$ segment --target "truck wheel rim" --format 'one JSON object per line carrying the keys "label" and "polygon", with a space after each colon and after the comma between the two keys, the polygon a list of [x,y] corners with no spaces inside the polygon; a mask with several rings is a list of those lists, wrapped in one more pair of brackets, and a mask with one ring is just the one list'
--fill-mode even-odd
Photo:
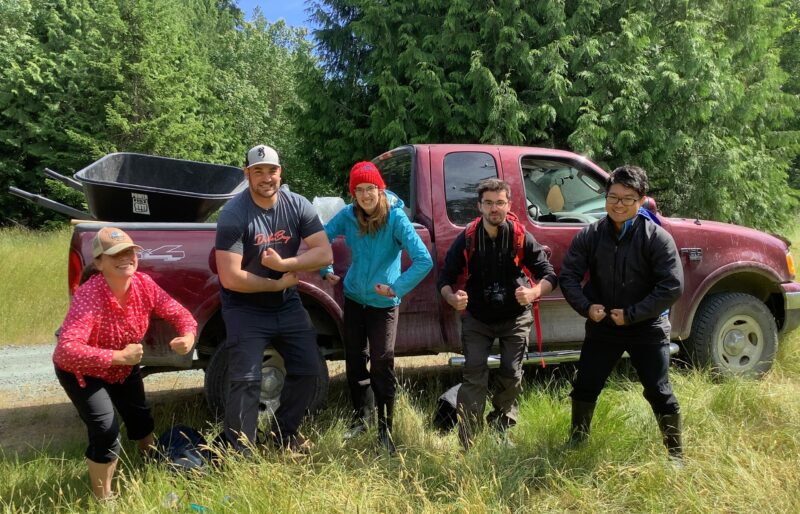
{"label": "truck wheel rim", "polygon": [[745,315],[737,315],[726,321],[720,332],[717,348],[720,363],[735,371],[749,369],[758,362],[764,346],[764,336],[760,325],[753,317]]}
{"label": "truck wheel rim", "polygon": [[286,375],[278,368],[266,365],[262,369],[262,376],[260,397],[259,408],[262,413],[266,415],[272,415],[278,409],[280,402],[280,395]]}

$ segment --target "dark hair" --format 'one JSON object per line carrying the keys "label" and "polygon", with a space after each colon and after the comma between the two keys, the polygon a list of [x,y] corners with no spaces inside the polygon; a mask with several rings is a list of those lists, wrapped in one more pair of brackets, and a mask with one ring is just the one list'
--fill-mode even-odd
{"label": "dark hair", "polygon": [[477,190],[478,196],[478,202],[482,201],[482,197],[485,192],[505,192],[508,199],[511,200],[511,189],[508,183],[502,180],[495,178],[489,178],[481,181],[478,186]]}
{"label": "dark hair", "polygon": [[638,193],[640,197],[646,195],[648,188],[648,181],[646,173],[643,169],[637,166],[629,165],[623,165],[613,170],[609,176],[606,183],[606,192],[610,191],[611,185],[618,184],[634,190]]}

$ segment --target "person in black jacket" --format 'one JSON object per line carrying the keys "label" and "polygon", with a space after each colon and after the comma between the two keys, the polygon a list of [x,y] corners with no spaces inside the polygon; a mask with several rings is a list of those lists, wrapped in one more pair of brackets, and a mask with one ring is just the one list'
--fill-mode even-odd
{"label": "person in black jacket", "polygon": [[[671,235],[640,210],[645,200],[648,176],[640,167],[626,165],[615,169],[608,178],[606,189],[606,217],[584,228],[573,240],[561,267],[560,286],[566,300],[581,315],[587,317],[585,337],[572,394],[572,424],[570,442],[574,444],[584,441],[588,436],[596,401],[609,375],[626,350],[644,388],[644,395],[655,414],[670,456],[677,459],[682,458],[681,423],[680,408],[668,378],[670,327],[668,309],[679,297],[683,288],[683,273],[680,258]],[[588,281],[582,287],[581,282],[588,271]]]}
{"label": "person in black jacket", "polygon": [[[469,449],[475,429],[482,424],[489,382],[488,358],[495,338],[499,338],[501,347],[501,363],[492,398],[494,409],[489,418],[498,429],[504,430],[515,424],[517,415],[517,399],[522,389],[522,362],[533,322],[531,305],[556,287],[557,278],[542,246],[516,221],[509,219],[511,190],[507,183],[497,179],[487,179],[478,185],[478,207],[482,216],[471,225],[475,232],[469,236],[471,248],[467,248],[467,230],[463,231],[449,248],[437,285],[444,299],[457,311],[467,310],[462,320],[462,342],[465,361],[462,384],[458,392],[459,436],[464,449]],[[464,289],[452,290],[466,266],[468,276]],[[530,284],[524,273],[523,266],[531,273],[537,284]],[[525,238],[516,249],[514,241],[517,234]],[[521,263],[514,262],[521,247],[522,253]]]}

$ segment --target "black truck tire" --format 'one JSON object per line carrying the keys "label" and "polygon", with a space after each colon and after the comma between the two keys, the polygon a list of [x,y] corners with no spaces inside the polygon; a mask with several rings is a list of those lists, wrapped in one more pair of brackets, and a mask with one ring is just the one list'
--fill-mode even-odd
{"label": "black truck tire", "polygon": [[[218,346],[205,371],[204,390],[209,410],[213,418],[218,421],[222,421],[224,417],[225,403],[229,387],[228,378],[228,353],[223,342]],[[282,389],[285,376],[285,369],[282,357],[273,348],[267,348],[264,353],[262,368],[261,398],[259,404],[260,417],[269,416],[280,406],[280,393]],[[327,363],[321,353],[317,352],[321,370],[316,382],[315,394],[309,409],[310,414],[318,412],[326,407],[329,387],[329,379]]]}
{"label": "black truck tire", "polygon": [[710,295],[702,301],[695,315],[692,326],[692,333],[685,346],[689,356],[696,365],[709,367],[722,374],[744,376],[759,377],[771,369],[778,347],[778,330],[774,317],[765,304],[749,294],[728,292]]}

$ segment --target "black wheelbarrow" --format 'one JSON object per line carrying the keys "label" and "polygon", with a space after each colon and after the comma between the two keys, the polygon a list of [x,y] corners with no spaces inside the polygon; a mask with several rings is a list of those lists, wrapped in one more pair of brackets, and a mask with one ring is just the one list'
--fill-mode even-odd
{"label": "black wheelbarrow", "polygon": [[[113,153],[102,158],[76,173],[73,180],[46,169],[47,174],[84,193],[89,209],[88,218],[106,221],[135,222],[203,222],[227,201],[247,187],[242,170],[236,167],[131,153]],[[86,214],[43,197],[10,187],[12,193],[72,217],[79,217]]]}

